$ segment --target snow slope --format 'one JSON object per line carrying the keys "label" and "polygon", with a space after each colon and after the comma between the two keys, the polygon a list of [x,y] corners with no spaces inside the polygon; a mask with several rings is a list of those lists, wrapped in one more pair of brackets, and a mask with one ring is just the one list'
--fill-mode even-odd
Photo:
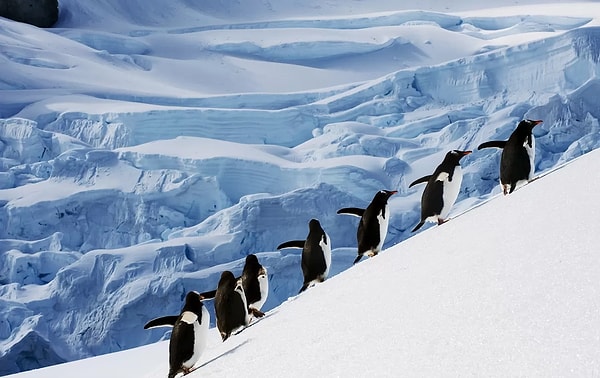
{"label": "snow slope", "polygon": [[[255,252],[270,272],[270,293],[265,309],[272,309],[297,292],[302,282],[298,251],[274,251],[281,241],[306,237],[308,220],[317,217],[332,239],[334,258],[333,275],[349,268],[354,257],[356,220],[334,213],[343,206],[366,206],[377,189],[398,189],[391,201],[392,216],[386,248],[407,239],[418,220],[421,188],[407,189],[407,183],[432,171],[449,149],[472,149],[485,140],[507,138],[522,117],[545,120],[536,130],[536,171],[544,172],[600,147],[599,105],[600,31],[598,24],[599,4],[595,2],[499,1],[494,9],[466,0],[443,6],[436,2],[344,1],[221,2],[214,9],[184,1],[86,1],[62,0],[59,27],[43,30],[0,18],[0,225],[0,375],[139,346],[165,338],[165,330],[145,331],[139,326],[154,316],[177,312],[186,290],[212,290],[224,268],[240,272],[245,255]],[[498,151],[475,151],[462,161],[465,178],[453,216],[498,194]]]}
{"label": "snow slope", "polygon": [[[486,376],[491,377],[596,376],[600,371],[600,321],[599,286],[600,261],[597,257],[600,235],[592,231],[597,223],[590,205],[599,202],[600,172],[596,169],[600,151],[595,151],[505,197],[501,195],[437,228],[430,229],[391,248],[271,310],[264,319],[222,343],[216,330],[212,328],[207,350],[199,362],[200,368],[189,377],[255,376],[318,377],[363,376],[381,377],[404,376]],[[10,377],[79,377],[83,371],[87,377],[164,377],[168,369],[168,341],[148,346],[19,374]]]}

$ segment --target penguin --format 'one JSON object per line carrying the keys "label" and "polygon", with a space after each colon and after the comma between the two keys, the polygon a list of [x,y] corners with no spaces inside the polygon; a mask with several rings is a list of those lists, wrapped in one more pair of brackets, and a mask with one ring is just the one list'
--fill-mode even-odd
{"label": "penguin", "polygon": [[389,222],[388,200],[392,195],[397,193],[397,191],[380,190],[375,195],[371,202],[366,209],[358,208],[344,208],[337,211],[337,214],[346,214],[356,216],[361,218],[357,229],[358,255],[353,264],[355,264],[365,255],[371,257],[377,255],[382,247],[387,233]]}
{"label": "penguin", "polygon": [[173,327],[169,343],[169,368],[168,378],[174,378],[180,371],[185,375],[194,370],[193,367],[198,361],[206,347],[210,320],[210,315],[200,298],[199,293],[190,290],[186,296],[184,305]]}
{"label": "penguin", "polygon": [[258,258],[253,254],[249,254],[246,258],[242,274],[240,278],[244,291],[249,312],[256,317],[260,317],[264,316],[264,313],[260,311],[267,299],[269,287],[268,284],[268,280],[267,269],[259,263]]}
{"label": "penguin", "polygon": [[[235,279],[242,282],[248,306],[248,312],[252,315],[257,318],[261,317],[265,315],[261,309],[267,299],[269,290],[268,273],[267,269],[259,263],[258,259],[255,254],[251,254],[246,257],[242,275]],[[147,329],[166,326],[173,326],[178,317],[175,315],[169,315],[156,318],[151,320],[144,325],[144,329]],[[202,300],[215,298],[216,290],[199,293]]]}
{"label": "penguin", "polygon": [[302,248],[301,265],[304,281],[299,293],[301,293],[314,284],[322,282],[327,279],[331,265],[331,243],[330,238],[321,226],[320,222],[316,219],[309,220],[309,232],[306,240],[293,240],[280,244],[276,249],[289,248]]}
{"label": "penguin", "polygon": [[478,150],[485,148],[495,147],[503,149],[501,157],[500,168],[500,182],[504,196],[505,195],[512,193],[517,187],[531,180],[535,169],[534,161],[535,159],[535,139],[532,131],[535,126],[543,122],[542,120],[535,120],[525,119],[520,122],[507,141],[490,141],[483,143],[478,146]]}
{"label": "penguin", "polygon": [[241,281],[236,279],[232,272],[228,271],[224,271],[221,275],[216,292],[214,303],[217,327],[219,331],[223,341],[227,340],[233,332],[248,325],[250,320],[246,298]]}
{"label": "penguin", "polygon": [[435,170],[433,174],[422,177],[412,182],[408,188],[420,183],[427,183],[421,198],[421,217],[420,221],[412,231],[414,232],[421,228],[426,221],[436,222],[441,225],[444,222],[456,200],[461,186],[463,176],[459,161],[465,156],[468,155],[473,151],[466,151],[454,150],[448,152],[440,165]]}

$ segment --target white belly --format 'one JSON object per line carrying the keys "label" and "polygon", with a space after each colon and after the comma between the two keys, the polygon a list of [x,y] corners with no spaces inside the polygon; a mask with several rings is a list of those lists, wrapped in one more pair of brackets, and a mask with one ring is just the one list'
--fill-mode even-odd
{"label": "white belly", "polygon": [[383,245],[387,234],[389,223],[389,207],[386,203],[385,210],[385,212],[386,216],[384,218],[381,212],[377,217],[378,221],[380,230],[380,239],[379,243],[375,252],[377,252],[381,251]]}
{"label": "white belly", "polygon": [[[461,187],[463,176],[462,170],[460,166],[456,166],[454,172],[452,181],[447,180],[449,176],[446,174],[442,181],[444,189],[442,199],[443,197],[443,204],[442,209],[439,216],[442,219],[446,219],[449,214],[451,209],[455,202],[458,196]],[[441,178],[441,174],[437,179]]]}
{"label": "white belly", "polygon": [[263,267],[264,271],[265,269],[265,274],[262,274],[258,276],[258,280],[260,289],[261,296],[260,300],[251,304],[252,307],[258,310],[260,310],[266,301],[268,294],[269,288],[268,277],[268,273],[267,269]]}
{"label": "white belly", "polygon": [[530,170],[528,178],[528,180],[532,180],[535,170],[535,164],[534,166],[535,160],[535,137],[532,135],[531,137],[532,145],[530,148],[527,142],[525,142],[524,146],[526,150],[529,157],[530,163]]}
{"label": "white belly", "polygon": [[325,243],[322,239],[319,244],[323,252],[326,267],[322,277],[324,281],[328,276],[331,265],[331,242],[329,236],[325,233]]}
{"label": "white belly", "polygon": [[208,311],[204,305],[202,308],[202,323],[195,322],[193,323],[194,329],[194,351],[192,357],[188,360],[182,364],[187,368],[192,368],[198,361],[200,357],[206,348],[207,343],[207,339],[210,321],[210,315]]}

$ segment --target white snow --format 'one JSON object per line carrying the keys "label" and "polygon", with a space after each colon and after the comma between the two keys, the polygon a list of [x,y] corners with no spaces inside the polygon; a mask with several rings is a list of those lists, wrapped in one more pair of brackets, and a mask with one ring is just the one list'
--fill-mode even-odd
{"label": "white snow", "polygon": [[[502,376],[599,376],[596,262],[597,164],[600,141],[600,3],[595,1],[499,0],[490,4],[474,0],[440,1],[310,0],[192,2],[185,0],[60,0],[60,20],[54,29],[40,29],[0,17],[0,376],[113,352],[119,352],[22,374],[26,376],[136,376],[166,376],[166,329],[142,330],[143,323],[157,316],[179,313],[186,291],[214,289],[223,269],[240,274],[246,254],[254,253],[268,270],[269,296],[263,308],[269,316],[222,344],[215,329],[196,375],[343,376],[453,375]],[[419,220],[421,188],[407,188],[409,183],[434,169],[450,149],[471,150],[484,141],[506,139],[523,117],[545,121],[534,129],[536,141],[535,173],[543,175],[585,154],[576,162],[543,177],[504,198],[498,198],[499,149],[477,151],[461,160],[463,181],[450,217],[461,216],[440,227],[428,224],[414,236],[410,231]],[[389,202],[389,230],[381,255],[351,267],[356,254],[356,219],[335,214],[347,206],[366,207],[377,190],[398,190]],[[330,279],[295,298],[302,281],[299,250],[275,250],[282,241],[305,238],[307,221],[317,217],[333,243]]]}

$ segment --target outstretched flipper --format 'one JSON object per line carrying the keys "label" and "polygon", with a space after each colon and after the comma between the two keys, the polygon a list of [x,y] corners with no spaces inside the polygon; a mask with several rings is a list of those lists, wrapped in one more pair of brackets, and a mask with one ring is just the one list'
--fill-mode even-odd
{"label": "outstretched flipper", "polygon": [[421,220],[411,232],[414,232],[418,230],[424,225],[425,221],[426,220]]}
{"label": "outstretched flipper", "polygon": [[174,326],[179,316],[173,315],[171,316],[165,316],[153,319],[148,322],[144,325],[144,329],[148,329],[158,327],[170,327]]}
{"label": "outstretched flipper", "polygon": [[417,184],[424,183],[428,182],[431,176],[432,175],[429,175],[422,177],[412,182],[409,186],[409,188]]}
{"label": "outstretched flipper", "polygon": [[337,214],[344,214],[351,215],[359,217],[363,217],[362,216],[366,210],[362,208],[349,207],[347,208],[343,208],[337,211]]}
{"label": "outstretched flipper", "polygon": [[305,240],[291,240],[293,241],[288,241],[281,244],[277,247],[277,249],[290,248],[298,248],[303,249],[305,244]]}
{"label": "outstretched flipper", "polygon": [[215,297],[216,293],[216,289],[214,290],[213,290],[201,293],[200,294],[201,299],[211,299]]}
{"label": "outstretched flipper", "polygon": [[480,150],[484,148],[489,148],[493,147],[498,148],[504,148],[507,142],[508,141],[489,141],[483,143],[478,146],[478,150]]}

